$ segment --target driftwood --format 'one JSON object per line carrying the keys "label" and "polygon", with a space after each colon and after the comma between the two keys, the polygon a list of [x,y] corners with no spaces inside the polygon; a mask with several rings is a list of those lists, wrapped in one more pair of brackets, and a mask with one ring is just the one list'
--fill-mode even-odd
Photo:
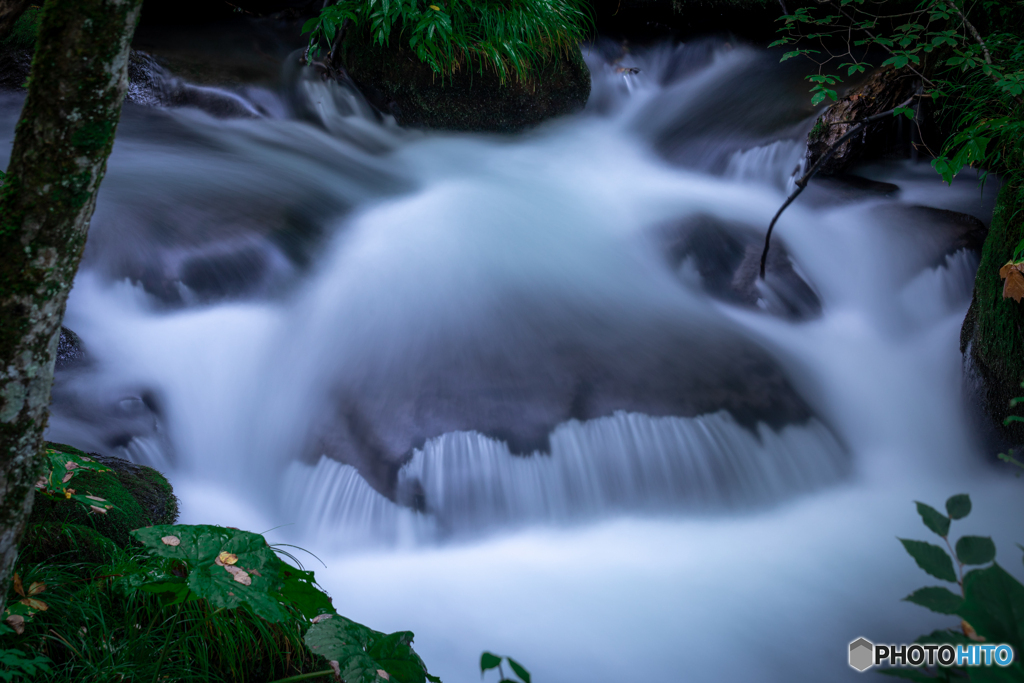
{"label": "driftwood", "polygon": [[760,278],[764,280],[766,263],[772,234],[777,221],[785,210],[803,191],[813,177],[841,146],[847,140],[860,132],[868,125],[885,117],[893,115],[896,110],[910,105],[919,95],[915,94],[903,102],[890,109],[868,117],[862,120],[852,127],[841,137],[833,143],[830,147],[804,175],[796,181],[797,188],[787,198],[773,218],[766,233],[765,242],[760,261]]}

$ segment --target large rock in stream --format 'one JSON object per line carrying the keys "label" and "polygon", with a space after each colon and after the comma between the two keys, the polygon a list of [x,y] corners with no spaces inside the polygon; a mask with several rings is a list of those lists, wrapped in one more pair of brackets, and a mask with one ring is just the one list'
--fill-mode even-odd
{"label": "large rock in stream", "polygon": [[513,77],[502,83],[492,70],[487,69],[482,73],[468,66],[450,76],[442,77],[417,58],[412,51],[396,40],[388,49],[374,45],[368,33],[351,30],[342,45],[341,58],[348,75],[370,103],[382,112],[393,115],[400,126],[465,131],[516,132],[534,125],[546,119],[571,113],[584,108],[590,93],[590,74],[578,48],[542,63],[530,80],[519,80]]}

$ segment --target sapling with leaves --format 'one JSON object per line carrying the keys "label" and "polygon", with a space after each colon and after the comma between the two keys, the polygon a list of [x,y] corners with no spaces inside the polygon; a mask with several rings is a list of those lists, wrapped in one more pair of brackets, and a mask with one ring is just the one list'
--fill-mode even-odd
{"label": "sapling with leaves", "polygon": [[[960,617],[959,627],[935,631],[914,641],[923,644],[938,644],[965,645],[973,641],[1010,645],[1018,653],[1024,652],[1024,586],[995,561],[996,549],[991,538],[972,535],[960,536],[953,545],[950,540],[951,522],[967,517],[973,508],[968,494],[957,494],[946,501],[944,514],[924,503],[916,502],[917,510],[926,527],[941,538],[945,547],[919,540],[899,539],[918,566],[931,576],[957,586],[956,593],[945,586],[932,586],[919,589],[903,599],[940,614]],[[965,680],[968,673],[961,667],[907,668],[884,669],[879,673],[920,682]],[[970,680],[978,683],[1024,680],[1024,667],[1018,659],[1007,668],[971,669]]]}
{"label": "sapling with leaves", "polygon": [[[500,679],[497,683],[531,683],[531,676],[528,670],[515,660],[510,657],[497,655],[486,651],[481,655],[480,666],[482,678],[486,672],[490,670],[497,669]],[[506,677],[502,663],[503,661],[507,662],[512,671],[517,675],[519,680]]]}

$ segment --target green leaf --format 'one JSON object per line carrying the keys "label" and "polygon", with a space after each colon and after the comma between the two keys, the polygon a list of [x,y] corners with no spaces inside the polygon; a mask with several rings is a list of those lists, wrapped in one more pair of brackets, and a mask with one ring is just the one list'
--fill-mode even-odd
{"label": "green leaf", "polygon": [[951,497],[946,501],[945,506],[950,518],[954,520],[962,519],[970,513],[972,508],[970,498],[968,494],[958,494]]}
{"label": "green leaf", "polygon": [[315,586],[315,578],[313,572],[300,570],[282,561],[278,568],[284,581],[279,594],[282,602],[293,605],[306,617],[311,619],[320,614],[335,611],[329,597]]}
{"label": "green leaf", "polygon": [[507,658],[507,659],[511,667],[516,674],[524,683],[531,683],[531,677],[528,671],[520,664],[510,657]]}
{"label": "green leaf", "polygon": [[952,561],[946,551],[935,545],[920,541],[904,539],[899,539],[907,551],[914,559],[918,566],[929,574],[937,578],[951,582],[956,582],[957,580]]}
{"label": "green leaf", "polygon": [[971,571],[964,578],[964,602],[957,614],[969,623],[989,643],[1009,643],[1019,654],[1024,646],[1024,586],[996,563],[989,567]]}
{"label": "green leaf", "polygon": [[919,589],[904,599],[904,600],[924,607],[934,612],[942,614],[956,614],[963,602],[963,598],[942,587],[928,587]]}
{"label": "green leaf", "polygon": [[817,105],[824,101],[826,97],[826,93],[822,91],[813,94],[811,101],[811,104],[816,106]]}
{"label": "green leaf", "polygon": [[917,510],[925,525],[932,531],[941,537],[945,538],[948,534],[950,523],[950,519],[930,506],[920,502],[916,502]]}
{"label": "green leaf", "polygon": [[955,549],[958,560],[962,563],[968,565],[977,565],[986,564],[994,560],[996,553],[995,545],[990,537],[968,536],[963,536],[957,541]]}
{"label": "green leaf", "polygon": [[413,632],[396,632],[380,639],[374,643],[367,653],[380,667],[390,675],[391,680],[401,683],[426,683],[426,667],[422,660],[414,651],[411,646],[414,636]]}
{"label": "green leaf", "polygon": [[[187,584],[196,597],[207,600],[213,607],[235,609],[246,603],[258,616],[272,622],[283,622],[292,619],[276,597],[282,584],[278,569],[281,563],[261,535],[240,530],[208,525],[160,525],[135,530],[130,534],[143,544],[152,556],[182,561],[188,569]],[[236,558],[226,564],[218,560],[223,552]]]}
{"label": "green leaf", "polygon": [[491,669],[497,668],[500,665],[502,658],[491,653],[484,651],[481,656],[480,665],[481,673]]}

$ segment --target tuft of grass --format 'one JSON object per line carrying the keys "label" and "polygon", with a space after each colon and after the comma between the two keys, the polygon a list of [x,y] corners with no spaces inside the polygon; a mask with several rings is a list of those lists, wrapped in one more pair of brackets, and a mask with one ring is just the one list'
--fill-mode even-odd
{"label": "tuft of grass", "polygon": [[[261,683],[324,669],[323,662],[303,644],[300,621],[272,625],[245,609],[217,610],[201,599],[167,607],[156,594],[129,589],[118,580],[147,561],[136,548],[120,548],[85,526],[52,524],[31,526],[26,534],[25,549],[15,568],[25,586],[41,581],[46,587],[37,597],[44,600],[48,608],[27,619],[23,634],[6,634],[0,643],[0,649],[12,649],[49,658],[52,671],[46,680],[55,683],[161,682]],[[35,540],[57,536],[50,547],[58,553],[42,560],[31,548]],[[19,597],[12,591],[7,602],[14,603]]]}
{"label": "tuft of grass", "polygon": [[444,78],[465,68],[482,74],[491,70],[503,84],[510,79],[528,81],[545,62],[576,49],[593,27],[590,5],[584,0],[342,0],[325,8],[303,27],[303,33],[310,32],[309,53],[313,55],[333,50],[335,41],[346,23],[370,36],[374,44],[385,48],[394,40],[405,41],[417,58]]}

